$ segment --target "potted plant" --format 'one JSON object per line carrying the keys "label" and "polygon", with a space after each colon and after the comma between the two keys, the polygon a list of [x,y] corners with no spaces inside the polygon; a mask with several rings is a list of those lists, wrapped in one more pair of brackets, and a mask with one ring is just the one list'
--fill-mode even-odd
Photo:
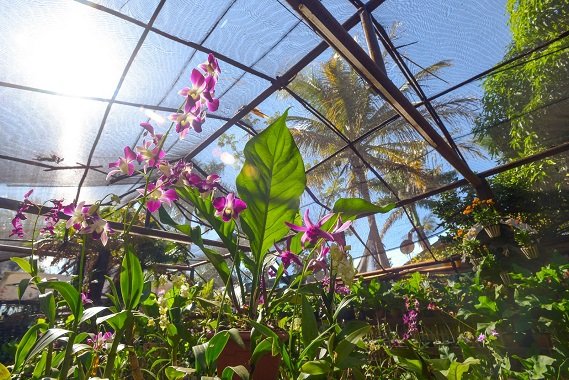
{"label": "potted plant", "polygon": [[517,244],[519,245],[522,252],[528,259],[534,259],[539,256],[538,241],[538,232],[526,223],[522,222],[518,219],[511,218],[506,221],[506,224],[512,226],[514,233],[514,238]]}
{"label": "potted plant", "polygon": [[462,214],[469,215],[471,214],[475,222],[481,225],[490,238],[495,238],[501,235],[500,227],[501,215],[495,207],[495,202],[491,199],[482,200],[478,198],[474,198],[472,203],[466,207]]}

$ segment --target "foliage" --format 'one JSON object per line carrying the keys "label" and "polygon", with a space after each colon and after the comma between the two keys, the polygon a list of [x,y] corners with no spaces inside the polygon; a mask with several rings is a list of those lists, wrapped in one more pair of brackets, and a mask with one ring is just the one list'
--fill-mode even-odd
{"label": "foliage", "polygon": [[[477,122],[476,132],[485,146],[495,155],[506,161],[530,155],[550,146],[567,140],[567,130],[564,121],[567,117],[566,93],[569,75],[569,53],[565,39],[560,39],[543,49],[531,53],[519,62],[514,62],[484,79],[483,113]],[[510,17],[509,22],[513,40],[504,59],[509,59],[558,36],[569,28],[569,12],[563,0],[508,0],[507,11]],[[515,170],[517,176],[529,184],[537,184],[547,176],[549,185],[566,181],[567,159],[560,156],[536,163]]]}

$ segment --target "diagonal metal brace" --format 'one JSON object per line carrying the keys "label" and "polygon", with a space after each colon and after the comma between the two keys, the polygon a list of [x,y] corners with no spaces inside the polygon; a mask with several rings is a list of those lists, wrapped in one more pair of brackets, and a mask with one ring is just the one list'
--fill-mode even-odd
{"label": "diagonal metal brace", "polygon": [[364,50],[349,34],[342,26],[318,0],[287,0],[288,4],[296,10],[327,42],[334,49],[379,93],[422,137],[429,144],[463,176],[467,181],[471,183],[482,198],[490,198],[492,193],[488,183],[482,178],[475,174],[429,123],[425,118],[403,94]]}

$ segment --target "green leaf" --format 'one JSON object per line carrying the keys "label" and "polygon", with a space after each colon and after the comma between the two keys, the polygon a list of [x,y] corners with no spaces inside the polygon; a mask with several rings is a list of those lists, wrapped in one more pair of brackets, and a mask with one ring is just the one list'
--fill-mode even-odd
{"label": "green leaf", "polygon": [[493,315],[493,314],[497,313],[498,310],[497,303],[486,296],[479,296],[478,299],[479,303],[473,306],[478,310],[486,310],[489,314]]}
{"label": "green leaf", "polygon": [[170,366],[166,368],[165,373],[168,380],[177,380],[184,379],[186,376],[194,374],[196,370],[192,368],[181,367],[175,366]]}
{"label": "green leaf", "polygon": [[56,319],[56,307],[55,298],[52,292],[48,292],[39,295],[39,299],[40,307],[41,311],[45,314],[46,317],[49,322],[54,323]]}
{"label": "green leaf", "polygon": [[328,374],[331,369],[330,363],[324,360],[318,360],[312,361],[307,362],[302,365],[301,370],[304,373],[312,375],[317,375]]}
{"label": "green leaf", "polygon": [[354,298],[354,296],[348,296],[344,298],[343,298],[340,303],[339,303],[333,316],[333,320],[336,321],[340,312],[351,303],[351,302]]}
{"label": "green leaf", "polygon": [[307,298],[304,295],[302,298],[302,339],[305,346],[308,346],[318,335],[318,327],[316,319],[314,310],[311,305]]}
{"label": "green leaf", "polygon": [[11,375],[7,368],[1,363],[0,364],[0,380],[10,380],[11,376]]}
{"label": "green leaf", "polygon": [[96,323],[97,325],[106,322],[114,329],[117,330],[122,330],[125,324],[127,317],[127,315],[128,311],[120,311],[122,312],[112,314],[105,316],[97,318]]}
{"label": "green leaf", "polygon": [[37,342],[33,348],[29,353],[26,359],[26,362],[44,349],[50,344],[57,339],[66,334],[70,332],[69,330],[57,328],[52,328],[47,331]]}
{"label": "green leaf", "polygon": [[59,292],[62,296],[71,310],[74,317],[79,319],[83,311],[83,306],[81,300],[81,296],[79,292],[70,284],[66,282],[56,281],[47,281],[47,282],[38,283],[38,287],[44,288],[48,288],[53,289]]}
{"label": "green leaf", "polygon": [[41,355],[40,359],[35,363],[34,364],[34,369],[32,373],[32,378],[35,379],[39,379],[41,378],[41,374],[44,372],[47,360],[47,352],[48,351],[44,350]]}
{"label": "green leaf", "polygon": [[247,347],[246,346],[240,334],[238,329],[234,328],[232,328],[228,330],[228,332],[233,341],[240,347],[245,349]]}
{"label": "green leaf", "polygon": [[31,277],[30,279],[23,279],[19,282],[18,287],[18,298],[21,302],[21,300],[28,286],[31,281]]}
{"label": "green leaf", "polygon": [[129,309],[136,309],[141,297],[144,285],[144,278],[140,262],[138,258],[134,253],[132,247],[127,247],[125,255],[122,262],[120,276],[120,286],[122,298],[126,308]]}
{"label": "green leaf", "polygon": [[98,307],[92,307],[85,310],[81,319],[80,318],[80,323],[82,323],[93,317],[103,311],[109,308],[100,306]]}
{"label": "green leaf", "polygon": [[463,363],[457,362],[452,362],[449,367],[448,371],[441,371],[442,374],[446,376],[448,380],[461,380],[464,373],[468,372],[470,365],[479,364],[480,360],[469,357]]}
{"label": "green leaf", "polygon": [[199,225],[191,230],[191,237],[193,242],[203,251],[206,256],[208,260],[216,270],[220,276],[223,283],[226,284],[230,276],[230,269],[224,257],[220,254],[212,249],[206,248],[203,242],[201,235],[201,230]]}
{"label": "green leaf", "polygon": [[205,354],[206,364],[208,368],[212,368],[215,363],[224,349],[228,341],[230,336],[227,331],[223,331],[218,333],[211,338],[207,344],[207,348]]}
{"label": "green leaf", "polygon": [[354,327],[358,325],[351,325],[346,326],[340,335],[345,337],[337,344],[335,351],[336,354],[335,363],[340,366],[343,361],[348,359],[350,355],[357,345],[367,333],[371,330],[371,326],[367,325],[363,325],[360,327]]}
{"label": "green leaf", "polygon": [[390,203],[384,206],[378,206],[367,201],[363,199],[357,198],[341,198],[336,201],[333,207],[333,211],[336,213],[341,213],[347,216],[355,216],[365,214],[387,213],[395,207],[395,203]]}
{"label": "green leaf", "polygon": [[243,229],[249,238],[252,251],[257,263],[262,263],[270,247],[288,233],[289,229],[284,222],[293,222],[300,204],[300,198],[305,189],[306,184],[305,167],[299,150],[295,143],[293,138],[285,123],[287,111],[283,115],[262,132],[248,141],[244,149],[245,163],[236,181],[239,196],[247,204],[247,208],[241,215],[243,223]]}
{"label": "green leaf", "polygon": [[30,274],[33,278],[34,274],[32,270],[32,266],[30,263],[29,259],[27,259],[19,257],[13,257],[9,259],[14,262],[25,272],[29,274]]}
{"label": "green leaf", "polygon": [[195,360],[195,364],[197,372],[202,373],[207,370],[206,355],[207,345],[208,347],[207,342],[203,344],[197,345],[192,347],[192,350],[194,354]]}
{"label": "green leaf", "polygon": [[260,342],[256,346],[254,350],[250,360],[252,364],[255,364],[259,359],[261,357],[266,354],[270,352],[272,352],[272,338],[265,338]]}
{"label": "green leaf", "polygon": [[244,366],[240,365],[238,366],[233,366],[235,367],[230,366],[225,368],[222,373],[221,379],[224,380],[232,380],[234,374],[238,376],[243,380],[248,380],[249,378],[249,372]]}
{"label": "green leaf", "polygon": [[249,320],[249,324],[254,328],[252,332],[252,336],[257,335],[255,334],[260,333],[266,337],[270,337],[277,340],[278,342],[279,338],[278,335],[270,328],[255,321],[251,320]]}
{"label": "green leaf", "polygon": [[44,323],[39,323],[32,326],[24,335],[18,344],[16,351],[14,365],[13,373],[17,373],[20,371],[23,364],[30,351],[34,345],[37,339],[37,334],[38,330],[48,328],[48,325]]}

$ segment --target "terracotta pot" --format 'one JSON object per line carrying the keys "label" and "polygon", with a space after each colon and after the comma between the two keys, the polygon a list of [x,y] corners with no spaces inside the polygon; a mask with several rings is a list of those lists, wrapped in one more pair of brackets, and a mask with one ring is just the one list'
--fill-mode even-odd
{"label": "terracotta pot", "polygon": [[495,224],[497,225],[485,226],[484,229],[486,233],[487,233],[490,238],[496,238],[500,236],[501,234],[501,229],[499,224]]}
{"label": "terracotta pot", "polygon": [[[249,361],[251,357],[250,344],[250,331],[241,331],[240,335],[247,348],[242,348],[231,339],[228,342],[217,361],[217,368],[218,376],[220,376],[224,369],[229,366],[243,365],[251,372],[251,368]],[[277,380],[278,376],[281,359],[280,355],[275,357],[268,353],[257,360],[251,379],[255,380]],[[233,380],[239,380],[238,376],[234,375]],[[287,336],[279,336],[283,341]]]}
{"label": "terracotta pot", "polygon": [[528,259],[534,259],[538,257],[539,255],[539,253],[538,246],[534,244],[534,245],[531,246],[521,247],[521,250]]}

